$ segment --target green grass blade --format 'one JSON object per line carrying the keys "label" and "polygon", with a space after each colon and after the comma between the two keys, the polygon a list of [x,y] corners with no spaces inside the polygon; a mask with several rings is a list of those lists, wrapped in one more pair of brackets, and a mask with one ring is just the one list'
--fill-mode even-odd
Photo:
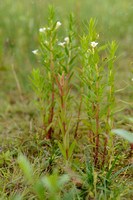
{"label": "green grass blade", "polygon": [[114,178],[120,173],[128,169],[133,167],[133,165],[129,166],[128,166],[120,170],[113,175],[110,179],[110,181]]}
{"label": "green grass blade", "polygon": [[118,157],[120,153],[121,152],[119,152],[116,157],[112,165],[112,166],[107,174],[106,179],[108,180],[114,167]]}

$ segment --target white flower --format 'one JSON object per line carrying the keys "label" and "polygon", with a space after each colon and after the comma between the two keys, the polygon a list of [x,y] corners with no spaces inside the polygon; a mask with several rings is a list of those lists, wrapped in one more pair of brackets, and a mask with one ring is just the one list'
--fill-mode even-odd
{"label": "white flower", "polygon": [[44,28],[40,28],[39,31],[44,33],[46,29],[45,26]]}
{"label": "white flower", "polygon": [[47,30],[50,30],[50,27],[48,27]]}
{"label": "white flower", "polygon": [[69,37],[65,37],[64,40],[68,45],[69,42]]}
{"label": "white flower", "polygon": [[38,54],[38,49],[34,50],[31,52],[36,55]]}
{"label": "white flower", "polygon": [[130,80],[133,81],[133,78]]}
{"label": "white flower", "polygon": [[48,42],[49,41],[45,40],[45,44],[48,44]]}
{"label": "white flower", "polygon": [[64,44],[67,42],[61,42],[57,45],[64,47]]}
{"label": "white flower", "polygon": [[98,43],[95,42],[91,42],[91,46],[94,47],[96,47]]}
{"label": "white flower", "polygon": [[61,22],[59,20],[56,24],[56,29],[60,27],[58,26],[61,26]]}

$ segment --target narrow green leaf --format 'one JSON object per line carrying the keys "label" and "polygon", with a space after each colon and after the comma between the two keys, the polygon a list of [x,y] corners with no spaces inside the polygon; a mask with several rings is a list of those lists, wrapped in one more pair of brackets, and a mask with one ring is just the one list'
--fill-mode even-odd
{"label": "narrow green leaf", "polygon": [[109,44],[104,45],[98,48],[98,52],[99,51],[106,49],[108,46],[108,45]]}
{"label": "narrow green leaf", "polygon": [[106,176],[107,181],[108,180],[114,167],[120,153],[121,152],[119,152],[116,157],[113,163],[112,162],[112,166]]}
{"label": "narrow green leaf", "polygon": [[70,158],[72,155],[72,153],[74,149],[76,142],[76,140],[74,140],[70,147],[68,151],[68,157]]}
{"label": "narrow green leaf", "polygon": [[60,145],[62,144],[58,142],[59,147],[61,152],[65,159],[66,159],[66,155],[65,150],[64,150],[62,145]]}
{"label": "narrow green leaf", "polygon": [[110,181],[114,178],[120,173],[130,168],[133,168],[133,165],[129,166],[128,166],[120,170],[113,175],[110,179]]}
{"label": "narrow green leaf", "polygon": [[74,57],[70,60],[69,65],[71,65],[74,61],[76,57],[76,56],[77,55],[73,56]]}

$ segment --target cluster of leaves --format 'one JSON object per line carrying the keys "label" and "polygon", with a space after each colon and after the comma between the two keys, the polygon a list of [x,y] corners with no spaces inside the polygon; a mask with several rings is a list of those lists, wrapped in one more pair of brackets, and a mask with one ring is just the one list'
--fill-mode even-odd
{"label": "cluster of leaves", "polygon": [[[99,36],[96,32],[95,27],[95,22],[92,18],[90,21],[89,28],[87,27],[89,33],[87,36],[85,33],[81,39],[81,45],[80,54],[82,66],[81,73],[81,78],[80,78],[83,83],[83,87],[85,92],[83,94],[85,100],[86,108],[88,119],[87,125],[90,131],[89,137],[94,146],[96,144],[96,150],[94,149],[96,155],[95,159],[95,163],[97,163],[98,157],[99,145],[101,135],[101,137],[106,134],[105,139],[105,147],[103,155],[103,163],[104,161],[107,142],[107,138],[112,127],[113,121],[113,108],[115,103],[114,94],[115,90],[114,89],[114,77],[113,64],[116,59],[115,54],[117,46],[114,40],[111,44],[106,44],[97,48],[97,43],[92,42],[98,40]],[[100,57],[100,51],[106,50],[107,49],[105,58]],[[93,48],[93,43],[95,46]],[[107,69],[108,66],[108,71]]]}
{"label": "cluster of leaves", "polygon": [[[54,136],[58,137],[58,144],[65,160],[70,160],[75,146],[75,140],[70,144],[70,139],[77,138],[77,134],[79,125],[82,106],[82,103],[85,103],[87,116],[87,120],[81,120],[87,125],[89,132],[88,138],[90,142],[90,146],[93,147],[93,155],[95,166],[102,167],[107,159],[112,153],[112,148],[114,148],[114,137],[111,133],[111,129],[113,128],[113,121],[115,100],[114,75],[114,63],[117,58],[115,54],[118,46],[115,41],[100,46],[96,41],[99,41],[99,35],[96,31],[96,22],[91,17],[89,26],[86,26],[88,34],[83,33],[81,37],[81,43],[80,47],[76,48],[74,38],[75,34],[74,27],[74,19],[71,13],[70,18],[68,37],[64,37],[64,42],[59,42],[57,31],[61,25],[61,22],[55,19],[55,14],[52,6],[50,8],[48,21],[49,25],[48,27],[40,28],[40,35],[39,39],[40,43],[40,49],[32,52],[36,54],[41,58],[43,65],[43,69],[33,69],[33,78],[31,78],[32,85],[38,98],[36,102],[40,109],[43,123],[44,136],[49,139],[55,138]],[[74,107],[74,98],[72,98],[72,93],[71,89],[73,85],[78,88],[80,95],[80,103],[77,103],[79,109],[78,114],[78,119],[75,126],[76,126],[75,133],[70,136],[71,124],[73,120],[70,111],[72,108],[71,103]],[[81,65],[78,69],[79,73],[75,70],[77,69],[74,61],[77,54],[77,49],[79,54]],[[75,72],[78,77],[80,82],[80,86],[71,82]],[[99,159],[99,151],[102,150],[102,158]],[[107,155],[107,144],[109,144],[110,148]],[[104,57],[101,56],[101,50],[103,53]],[[58,124],[58,128],[55,128]]]}
{"label": "cluster of leaves", "polygon": [[43,66],[43,70],[42,68],[41,72],[39,68],[32,70],[33,78],[30,78],[31,82],[32,82],[32,86],[38,98],[35,102],[39,108],[42,118],[45,136],[49,139],[53,138],[53,135],[56,131],[54,127],[59,123],[58,136],[60,139],[60,134],[62,134],[63,142],[63,148],[61,144],[59,145],[64,156],[67,161],[71,156],[74,146],[73,142],[70,149],[69,142],[69,133],[70,129],[71,117],[68,113],[68,108],[71,103],[71,99],[70,90],[72,86],[70,82],[73,75],[74,61],[76,57],[76,48],[74,44],[76,42],[73,38],[75,34],[74,27],[74,19],[72,14],[70,14],[70,21],[69,25],[68,36],[64,38],[64,42],[59,42],[58,35],[57,33],[60,26],[61,26],[61,22],[55,19],[55,14],[53,8],[54,7],[50,7],[49,12],[49,16],[48,20],[49,26],[40,29],[40,35],[39,39],[40,43],[40,49],[32,52],[37,54],[41,59]]}

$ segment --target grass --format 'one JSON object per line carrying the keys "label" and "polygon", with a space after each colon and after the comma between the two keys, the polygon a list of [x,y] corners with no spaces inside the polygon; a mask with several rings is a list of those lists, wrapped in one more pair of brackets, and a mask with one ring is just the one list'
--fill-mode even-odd
{"label": "grass", "polygon": [[[130,83],[131,75],[129,68],[131,68],[133,47],[131,46],[133,30],[132,20],[133,14],[133,6],[131,1],[120,0],[108,1],[103,0],[101,1],[53,1],[48,2],[44,1],[24,1],[22,2],[15,0],[13,4],[11,1],[7,0],[1,3],[0,12],[0,82],[1,87],[0,96],[0,141],[1,145],[0,150],[0,199],[39,199],[39,194],[32,189],[32,184],[28,183],[28,178],[23,176],[24,172],[21,165],[19,167],[17,158],[20,153],[24,154],[32,164],[33,172],[35,179],[39,181],[43,177],[47,177],[50,182],[54,176],[54,169],[58,167],[59,171],[57,177],[65,173],[69,174],[69,180],[65,182],[63,187],[56,193],[61,195],[61,198],[68,199],[132,199],[132,168],[125,169],[133,163],[132,159],[127,156],[130,150],[130,146],[128,142],[115,136],[115,140],[114,149],[109,150],[112,144],[108,142],[107,150],[109,151],[110,159],[108,166],[98,169],[92,161],[93,157],[92,153],[92,146],[86,142],[88,139],[88,131],[87,124],[80,123],[76,143],[73,154],[73,166],[69,167],[65,162],[60,150],[56,135],[51,142],[45,138],[42,129],[41,117],[39,112],[31,100],[31,98],[35,98],[30,86],[30,82],[28,78],[32,70],[41,64],[31,51],[39,47],[39,36],[38,32],[39,28],[45,26],[48,13],[47,7],[49,3],[53,3],[56,9],[58,18],[62,23],[62,27],[59,32],[59,36],[67,35],[66,27],[68,24],[68,12],[73,11],[76,18],[76,29],[79,30],[79,26],[84,27],[83,21],[86,23],[92,17],[97,18],[97,28],[99,31],[102,45],[105,41],[115,40],[120,44],[117,52],[120,56],[115,65],[118,69],[115,78],[115,87],[119,89],[126,86],[125,80]],[[121,102],[120,100],[132,102],[132,90],[128,87],[116,94],[116,104],[115,109],[123,110],[114,115],[114,127],[121,128],[132,131],[133,129],[132,123],[124,115],[132,116],[133,112],[130,106]],[[22,91],[18,89],[12,68],[13,65]],[[46,188],[46,198],[55,198],[50,196],[49,189],[45,182],[42,188]],[[75,113],[76,105],[71,111],[76,119],[77,116]],[[101,153],[103,149],[100,145],[99,156],[102,157]],[[72,93],[77,97],[77,91],[73,90]],[[72,127],[70,132],[74,133],[74,127]],[[117,157],[120,150],[121,154]],[[51,173],[51,179],[48,178]],[[68,192],[68,197],[65,196]],[[20,91],[22,95],[21,99]]]}

